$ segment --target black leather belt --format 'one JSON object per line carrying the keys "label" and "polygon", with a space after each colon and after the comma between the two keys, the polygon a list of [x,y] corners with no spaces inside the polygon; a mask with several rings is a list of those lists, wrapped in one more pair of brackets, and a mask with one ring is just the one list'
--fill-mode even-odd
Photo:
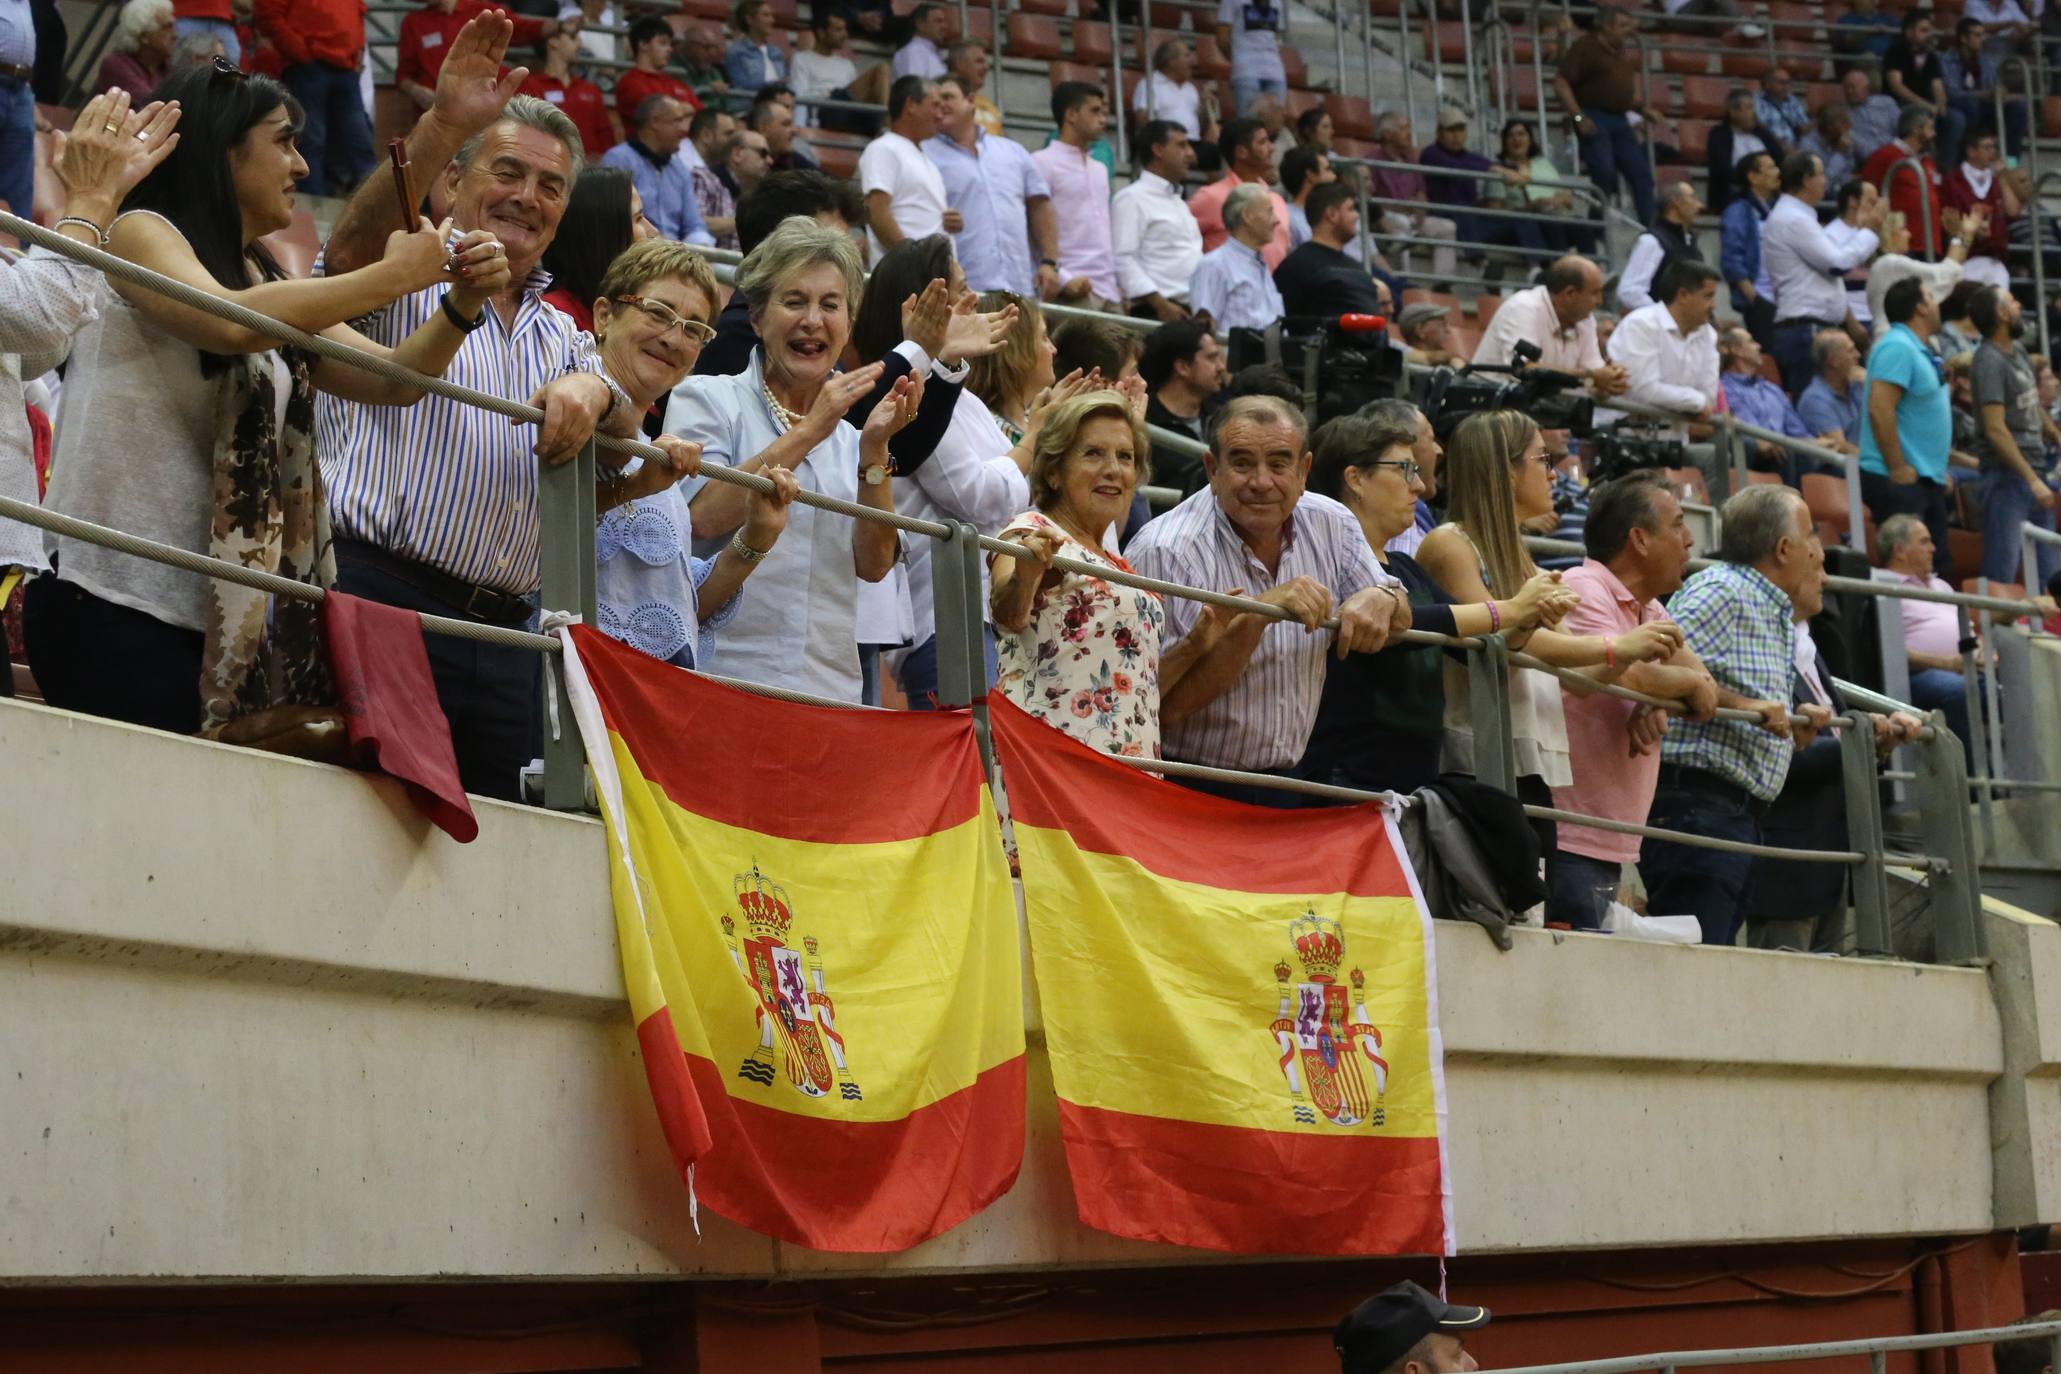
{"label": "black leather belt", "polygon": [[334,541],[338,558],[349,558],[393,577],[438,600],[462,616],[489,624],[526,624],[536,609],[530,598],[471,583],[424,564],[399,557],[389,551],[361,541],[339,538]]}
{"label": "black leather belt", "polygon": [[1704,793],[1735,803],[1757,818],[1765,816],[1769,803],[1759,798],[1740,785],[1710,770],[1680,765],[1662,764],[1658,780],[1659,785]]}
{"label": "black leather belt", "polygon": [[33,79],[34,71],[33,67],[28,65],[12,63],[0,63],[0,76],[16,81],[26,83]]}

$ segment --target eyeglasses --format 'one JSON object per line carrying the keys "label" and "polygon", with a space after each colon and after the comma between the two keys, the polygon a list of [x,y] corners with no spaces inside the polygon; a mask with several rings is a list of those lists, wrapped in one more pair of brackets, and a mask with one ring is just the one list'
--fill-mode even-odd
{"label": "eyeglasses", "polygon": [[1385,467],[1395,469],[1406,483],[1418,480],[1422,473],[1421,467],[1413,460],[1384,460],[1371,461],[1367,466],[1378,468]]}
{"label": "eyeglasses", "polygon": [[620,304],[631,306],[642,312],[658,326],[660,339],[677,327],[685,339],[696,344],[705,345],[716,337],[716,330],[701,321],[686,319],[662,302],[635,295],[624,295],[613,298]]}

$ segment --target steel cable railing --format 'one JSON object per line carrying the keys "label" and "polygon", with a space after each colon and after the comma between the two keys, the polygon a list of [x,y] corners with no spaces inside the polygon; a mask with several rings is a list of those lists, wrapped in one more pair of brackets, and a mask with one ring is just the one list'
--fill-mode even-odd
{"label": "steel cable railing", "polygon": [[[941,524],[804,493],[805,503],[853,518],[875,521],[942,540],[936,562],[942,701],[972,707],[986,748],[985,708],[971,682],[981,667],[978,553],[1027,559],[1033,556],[1020,545],[986,536],[961,523]],[[184,285],[9,215],[0,214],[0,227],[39,245],[267,336],[288,339],[317,353],[415,387],[532,423],[542,417],[537,410],[417,374],[359,350],[308,335],[236,304]],[[1401,642],[1465,650],[1482,657],[1481,669],[1470,675],[1476,700],[1507,724],[1507,664],[1535,668],[1581,689],[1601,690],[1678,714],[1682,704],[1654,698],[1507,650],[1500,637],[1454,638],[1409,629],[1394,636]],[[7,502],[0,513],[74,537],[285,595],[318,600],[323,591],[123,534],[23,503]],[[1269,602],[1191,587],[1060,557],[1055,568],[1287,622],[1297,618]],[[583,800],[576,740],[547,741],[547,794],[557,805],[578,806]],[[424,628],[540,649],[553,661],[548,637],[429,615]],[[1970,911],[1960,913],[1951,932],[1948,913],[1936,905],[1940,949],[1951,958],[1979,954],[1981,935]],[[1973,854],[1947,845],[1947,853],[1897,859],[1953,878],[1959,891],[1974,891]],[[1743,851],[1767,857],[1876,866],[1878,880],[1880,850],[1836,851],[1829,855],[1749,845]],[[1480,777],[1514,788],[1508,741],[1478,737]],[[634,455],[663,457],[661,451],[634,441],[596,438],[578,468],[591,483],[593,447],[604,446]],[[1651,827],[1626,831],[1696,846],[1724,848],[1737,843]],[[1887,928],[1877,911],[1860,922],[1864,949],[1887,950]],[[1928,762],[1960,756],[1950,733],[1928,730]],[[1534,814],[1607,829],[1631,824],[1539,807]],[[1872,766],[1863,787],[1848,787],[1848,805],[1869,813],[1876,802]],[[712,479],[753,487],[769,486],[765,479],[712,466],[704,471]],[[578,603],[592,606],[592,555],[579,573]],[[1261,786],[1305,786],[1288,779],[1219,769]],[[768,695],[809,702],[823,699],[760,684],[737,684]],[[1860,716],[1838,716],[1853,740],[1873,733]],[[1948,798],[1957,783],[1950,767],[1940,781]],[[1754,712],[1729,712],[1725,718],[1757,723]],[[1335,617],[1315,628],[1337,629]]]}

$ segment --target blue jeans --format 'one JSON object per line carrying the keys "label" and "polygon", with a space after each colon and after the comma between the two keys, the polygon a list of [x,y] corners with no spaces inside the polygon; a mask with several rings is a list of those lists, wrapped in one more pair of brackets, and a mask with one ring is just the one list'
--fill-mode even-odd
{"label": "blue jeans", "polygon": [[358,73],[316,61],[285,69],[285,83],[304,109],[305,122],[297,144],[310,169],[298,187],[303,193],[326,196],[347,193],[366,177],[375,164],[371,127],[364,108]]}
{"label": "blue jeans", "polygon": [[1551,866],[1551,882],[1547,905],[1548,922],[1563,922],[1578,930],[1598,930],[1605,910],[1604,898],[1597,893],[1599,888],[1614,887],[1621,879],[1622,865],[1560,849]]}
{"label": "blue jeans", "polygon": [[1980,110],[1988,108],[1989,102],[1977,100],[1970,102],[1978,108],[1975,118],[1972,122],[1965,105],[1969,98],[1964,97],[1959,100],[1949,96],[1947,108],[1936,115],[1936,165],[1950,167],[1959,165],[1964,141],[1969,129],[1980,122]]}
{"label": "blue jeans", "polygon": [[[937,637],[934,635],[907,653],[900,667],[898,677],[911,710],[935,710],[938,682]],[[994,633],[991,626],[983,625],[983,645],[986,668],[986,688],[992,688],[998,672],[998,662]]]}
{"label": "blue jeans", "polygon": [[[1732,945],[1741,920],[1754,857],[1648,837],[1643,841],[1640,865],[1647,886],[1649,911],[1655,915],[1694,914],[1701,925],[1704,944]],[[1649,825],[1701,836],[1753,843],[1761,842],[1760,820],[1742,799],[1701,787],[1661,784],[1649,813]]]}
{"label": "blue jeans", "polygon": [[861,705],[877,707],[880,703],[880,688],[879,669],[882,652],[881,645],[858,645],[861,676]]}
{"label": "blue jeans", "polygon": [[1270,93],[1278,98],[1285,97],[1286,85],[1284,80],[1269,78],[1241,78],[1234,75],[1231,80],[1236,114],[1240,117],[1248,117],[1251,109],[1258,96],[1263,93]]}
{"label": "blue jeans", "polygon": [[1811,321],[1785,321],[1775,325],[1771,334],[1769,351],[1780,370],[1784,389],[1793,397],[1808,385],[1816,370],[1812,362],[1812,346],[1816,335],[1827,327]]}
{"label": "blue jeans", "polygon": [[1582,168],[1606,197],[1616,198],[1621,175],[1628,185],[1640,223],[1650,223],[1656,211],[1654,183],[1646,148],[1624,114],[1584,107],[1584,128],[1590,131],[1578,140]]}
{"label": "blue jeans", "polygon": [[[1971,775],[1977,772],[1967,702],[1967,680],[1963,674],[1937,668],[1929,668],[1911,672],[1909,686],[1911,703],[1926,712],[1941,711],[1948,726],[1963,743],[1966,762]],[[1979,676],[1975,683],[1978,702],[1983,699],[1983,681]]]}
{"label": "blue jeans", "polygon": [[[1986,470],[1981,476],[1982,528],[1984,543],[1982,574],[1994,582],[2019,582],[2022,570],[2020,527],[2026,523],[2050,532],[2056,529],[2054,509],[2042,509],[2035,503],[2034,492],[2016,472],[2001,466]],[[2037,547],[2038,586],[2043,588],[2061,565],[2061,551],[2042,542]]]}
{"label": "blue jeans", "polygon": [[0,77],[0,196],[12,212],[23,218],[30,218],[34,212],[35,103],[33,92],[28,83]]}
{"label": "blue jeans", "polygon": [[217,38],[222,42],[225,55],[230,62],[240,65],[242,56],[240,41],[234,24],[227,21],[199,18],[181,18],[176,20],[175,33],[177,39],[182,40],[197,34]]}

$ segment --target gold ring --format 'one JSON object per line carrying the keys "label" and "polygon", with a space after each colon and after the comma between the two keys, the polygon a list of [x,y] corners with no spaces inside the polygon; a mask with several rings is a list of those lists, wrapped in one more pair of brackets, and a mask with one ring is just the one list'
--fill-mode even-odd
{"label": "gold ring", "polygon": [[109,121],[105,127],[105,132],[111,135],[119,132],[120,126],[119,121]]}

